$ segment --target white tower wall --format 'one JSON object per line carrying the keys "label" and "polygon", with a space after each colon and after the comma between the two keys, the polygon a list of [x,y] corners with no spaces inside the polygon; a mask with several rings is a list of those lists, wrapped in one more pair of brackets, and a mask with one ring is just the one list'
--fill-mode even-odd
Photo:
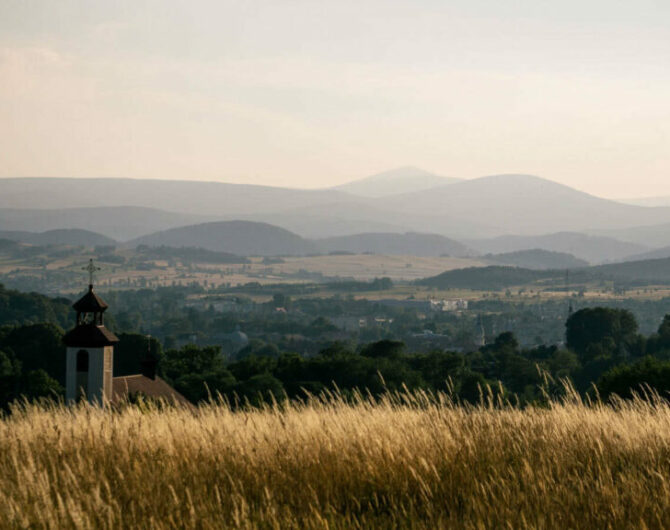
{"label": "white tower wall", "polygon": [[66,351],[66,400],[71,403],[75,401],[80,397],[82,392],[81,387],[82,381],[77,382],[77,356],[79,351],[88,351],[88,374],[85,378],[87,388],[86,397],[89,402],[103,404],[111,400],[112,396],[113,361],[113,345],[101,347],[68,347]]}

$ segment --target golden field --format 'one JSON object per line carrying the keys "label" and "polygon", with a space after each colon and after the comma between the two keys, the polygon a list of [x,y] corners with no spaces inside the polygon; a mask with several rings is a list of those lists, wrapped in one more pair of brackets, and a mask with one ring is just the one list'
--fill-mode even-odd
{"label": "golden field", "polygon": [[[191,267],[182,265],[170,266],[167,261],[151,260],[154,268],[147,270],[138,270],[133,266],[102,263],[104,280],[117,287],[123,287],[122,283],[129,279],[136,281],[143,279],[157,285],[170,285],[174,282],[185,285],[194,281],[200,283],[207,281],[209,285],[218,285],[222,283],[237,285],[253,282],[264,284],[287,283],[302,283],[314,281],[307,277],[302,279],[294,276],[302,271],[323,275],[329,278],[351,278],[361,281],[368,281],[378,277],[388,277],[395,281],[410,281],[439,274],[445,271],[468,267],[485,266],[481,260],[463,258],[368,254],[349,254],[345,255],[326,255],[283,258],[281,263],[264,264],[262,257],[252,257],[249,264],[217,264],[199,263]],[[43,277],[46,271],[59,271],[80,278],[82,265],[87,259],[98,257],[93,254],[83,254],[69,258],[50,261],[49,265],[31,264],[27,261],[0,258],[0,274]],[[128,249],[120,254],[129,259],[136,254]]]}
{"label": "golden field", "polygon": [[670,405],[658,399],[610,405],[581,403],[577,397],[542,408],[520,409],[498,403],[471,407],[456,406],[445,396],[415,395],[389,397],[375,403],[361,398],[350,404],[336,397],[305,403],[234,412],[224,403],[213,403],[196,410],[129,406],[113,412],[85,405],[72,410],[59,405],[23,406],[0,422],[0,528],[325,528],[388,527],[415,528],[660,528],[670,526]]}

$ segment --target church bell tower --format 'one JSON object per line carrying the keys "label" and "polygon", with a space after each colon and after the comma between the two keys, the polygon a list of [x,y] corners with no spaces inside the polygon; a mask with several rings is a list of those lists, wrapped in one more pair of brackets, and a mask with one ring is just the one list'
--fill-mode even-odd
{"label": "church bell tower", "polygon": [[92,403],[104,404],[112,399],[113,359],[114,345],[120,340],[104,326],[103,315],[109,306],[93,292],[93,274],[97,269],[91,260],[85,269],[89,274],[88,292],[72,306],[77,314],[76,325],[63,339],[66,346],[66,398],[69,404],[80,399],[85,399]]}

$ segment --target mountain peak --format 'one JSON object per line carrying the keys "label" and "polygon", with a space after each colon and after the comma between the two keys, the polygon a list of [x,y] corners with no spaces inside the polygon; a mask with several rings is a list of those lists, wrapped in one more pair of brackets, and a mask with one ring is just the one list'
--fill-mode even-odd
{"label": "mountain peak", "polygon": [[338,186],[335,189],[359,196],[377,198],[393,195],[418,191],[422,191],[451,184],[461,180],[451,177],[444,177],[414,166],[408,165],[389,170]]}
{"label": "mountain peak", "polygon": [[541,184],[548,185],[553,185],[567,187],[552,180],[535,175],[514,173],[504,173],[502,174],[489,175],[472,180],[476,181],[480,181],[488,183],[492,183],[499,182],[508,184],[512,183],[524,185],[537,185]]}

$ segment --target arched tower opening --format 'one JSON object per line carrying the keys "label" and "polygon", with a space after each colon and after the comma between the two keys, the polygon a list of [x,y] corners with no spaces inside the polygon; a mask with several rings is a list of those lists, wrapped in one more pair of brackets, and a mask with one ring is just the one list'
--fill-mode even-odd
{"label": "arched tower opening", "polygon": [[78,397],[84,397],[88,396],[89,361],[89,355],[88,351],[82,349],[77,352],[76,359],[76,377],[77,393]]}

